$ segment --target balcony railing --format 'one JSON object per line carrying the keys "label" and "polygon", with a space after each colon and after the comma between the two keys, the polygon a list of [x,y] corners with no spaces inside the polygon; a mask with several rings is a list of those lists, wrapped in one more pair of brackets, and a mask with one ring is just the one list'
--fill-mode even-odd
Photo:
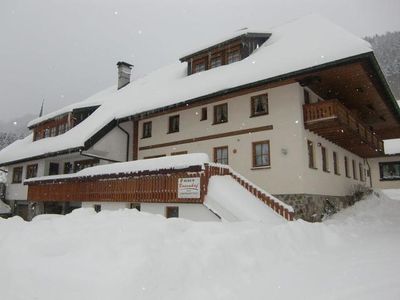
{"label": "balcony railing", "polygon": [[352,112],[337,100],[330,100],[311,104],[305,104],[303,108],[305,128],[310,130],[332,142],[362,157],[371,157],[383,155],[384,151],[383,141],[354,115]]}

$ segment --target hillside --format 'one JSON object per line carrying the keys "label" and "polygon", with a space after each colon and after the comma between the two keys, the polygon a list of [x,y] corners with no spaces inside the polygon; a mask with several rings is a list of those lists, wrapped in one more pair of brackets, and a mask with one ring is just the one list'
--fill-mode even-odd
{"label": "hillside", "polygon": [[365,38],[372,46],[375,52],[375,54],[388,81],[388,82],[391,87],[396,99],[400,99],[400,32],[389,32],[382,35],[375,35],[371,37],[367,37]]}
{"label": "hillside", "polygon": [[29,133],[27,126],[28,122],[36,116],[30,114],[15,119],[12,121],[4,122],[0,120],[0,150],[2,149],[16,140],[26,137]]}

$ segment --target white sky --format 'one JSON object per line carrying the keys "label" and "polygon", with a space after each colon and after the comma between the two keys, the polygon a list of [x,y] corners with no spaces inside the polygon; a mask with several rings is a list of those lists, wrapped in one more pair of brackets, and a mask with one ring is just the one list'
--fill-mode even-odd
{"label": "white sky", "polygon": [[400,30],[400,0],[262,0],[108,0],[0,0],[0,121],[10,120],[28,113],[38,114],[42,99],[45,99],[45,113],[80,100],[115,83],[117,79],[116,61],[123,60],[134,64],[133,79],[164,65],[178,60],[180,56],[191,49],[244,27],[269,28],[310,13],[318,13],[357,35],[362,36]]}

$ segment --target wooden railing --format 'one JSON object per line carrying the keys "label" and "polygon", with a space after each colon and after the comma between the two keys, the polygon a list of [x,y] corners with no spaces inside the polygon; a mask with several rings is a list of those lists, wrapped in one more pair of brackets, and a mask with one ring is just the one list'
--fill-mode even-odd
{"label": "wooden railing", "polygon": [[[294,212],[293,208],[277,199],[232,170],[229,166],[216,164],[204,164],[204,166],[193,166],[183,169],[168,169],[153,171],[144,171],[133,173],[127,173],[100,175],[83,177],[63,177],[52,179],[47,179],[25,182],[28,186],[28,201],[43,202],[41,201],[58,202],[80,201],[85,202],[130,202],[153,203],[203,203],[208,190],[209,179],[213,176],[230,176],[234,179],[257,198],[267,205],[278,214],[288,220],[293,220],[294,216]],[[188,198],[178,198],[178,180],[181,178],[192,178],[195,177],[200,178],[200,198],[196,199]]]}
{"label": "wooden railing", "polygon": [[350,110],[337,100],[326,100],[328,101],[317,102],[319,103],[306,104],[303,106],[304,122],[306,125],[322,121],[331,120],[337,119],[340,123],[344,125],[349,129],[358,134],[364,142],[369,144],[376,149],[382,152],[384,148],[383,141],[379,138],[360,121],[352,114]]}

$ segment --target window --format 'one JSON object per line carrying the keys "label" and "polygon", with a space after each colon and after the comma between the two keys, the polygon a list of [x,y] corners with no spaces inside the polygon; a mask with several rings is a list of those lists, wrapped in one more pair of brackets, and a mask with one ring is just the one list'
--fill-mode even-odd
{"label": "window", "polygon": [[365,181],[364,173],[364,169],[362,163],[359,163],[359,169],[360,179],[361,181]]}
{"label": "window", "polygon": [[34,165],[29,165],[27,166],[26,179],[37,177],[38,165],[39,164],[32,164]]}
{"label": "window", "polygon": [[170,116],[169,119],[169,129],[168,133],[180,132],[179,131],[179,115],[174,115],[176,116]]}
{"label": "window", "polygon": [[143,123],[143,127],[142,138],[148,138],[152,136],[152,123],[150,120],[149,122],[145,122]]}
{"label": "window", "polygon": [[304,103],[306,104],[310,104],[310,94],[308,90],[304,89]]}
{"label": "window", "polygon": [[316,169],[315,163],[314,148],[314,143],[312,141],[308,140],[307,142],[308,154],[309,168]]}
{"label": "window", "polygon": [[74,171],[75,173],[86,168],[94,166],[98,164],[99,164],[99,159],[87,159],[89,160],[85,160],[75,161],[74,164]]}
{"label": "window", "polygon": [[13,167],[13,172],[12,183],[21,183],[22,181],[22,179],[23,167],[15,167],[14,169]]}
{"label": "window", "polygon": [[210,68],[214,68],[222,65],[222,60],[221,56],[216,57],[212,58],[210,64]]}
{"label": "window", "polygon": [[94,207],[95,212],[97,213],[101,211],[101,205],[99,204],[95,204]]}
{"label": "window", "polygon": [[333,158],[334,168],[334,172],[336,175],[340,175],[339,171],[338,158],[337,153],[335,152],[333,152]]}
{"label": "window", "polygon": [[50,136],[53,137],[57,135],[57,127],[52,127],[50,131]]}
{"label": "window", "polygon": [[322,146],[321,147],[322,161],[322,165],[323,171],[328,172],[329,172],[328,168],[327,153],[326,148]]}
{"label": "window", "polygon": [[64,172],[62,173],[67,174],[73,173],[73,167],[72,163],[68,162],[64,163]]}
{"label": "window", "polygon": [[390,180],[400,180],[400,161],[396,161],[394,162],[383,162],[379,163],[380,175],[380,179],[381,181]]}
{"label": "window", "polygon": [[214,148],[214,162],[222,164],[228,164],[228,147],[226,146],[222,147],[218,147]]}
{"label": "window", "polygon": [[44,131],[44,138],[48,138],[50,135],[50,129],[48,128],[47,127]]}
{"label": "window", "polygon": [[130,209],[135,209],[139,211],[141,211],[141,207],[140,203],[130,203]]}
{"label": "window", "polygon": [[259,95],[251,97],[251,115],[252,117],[255,116],[268,114],[268,95],[266,94],[261,94],[263,95]]}
{"label": "window", "polygon": [[49,175],[58,175],[59,173],[59,164],[57,163],[52,163],[52,161],[49,165]]}
{"label": "window", "polygon": [[189,153],[186,151],[180,151],[178,152],[173,152],[172,151],[171,156],[182,155]]}
{"label": "window", "polygon": [[229,64],[236,62],[240,60],[240,51],[238,50],[236,51],[235,51],[228,53],[227,62]]}
{"label": "window", "polygon": [[65,124],[63,123],[64,124],[60,124],[58,127],[58,133],[59,135],[64,133],[65,131]]}
{"label": "window", "polygon": [[353,177],[356,181],[358,178],[357,179],[356,165],[355,160],[352,160],[352,167],[353,173]]}
{"label": "window", "polygon": [[179,207],[175,206],[167,206],[166,209],[166,218],[178,218],[179,216]]}
{"label": "window", "polygon": [[207,107],[203,107],[201,110],[201,119],[200,119],[201,121],[206,120],[207,120]]}
{"label": "window", "polygon": [[227,122],[228,120],[228,108],[227,103],[223,103],[225,104],[222,104],[214,106],[214,124],[218,124]]}
{"label": "window", "polygon": [[198,63],[194,64],[193,73],[197,73],[200,72],[205,71],[205,63],[203,62]]}
{"label": "window", "polygon": [[344,160],[345,173],[346,177],[350,178],[348,163],[348,159],[345,155]]}
{"label": "window", "polygon": [[270,145],[269,141],[262,141],[260,142],[253,142],[252,147],[253,147],[252,151],[253,157],[253,167],[259,167],[270,166]]}

